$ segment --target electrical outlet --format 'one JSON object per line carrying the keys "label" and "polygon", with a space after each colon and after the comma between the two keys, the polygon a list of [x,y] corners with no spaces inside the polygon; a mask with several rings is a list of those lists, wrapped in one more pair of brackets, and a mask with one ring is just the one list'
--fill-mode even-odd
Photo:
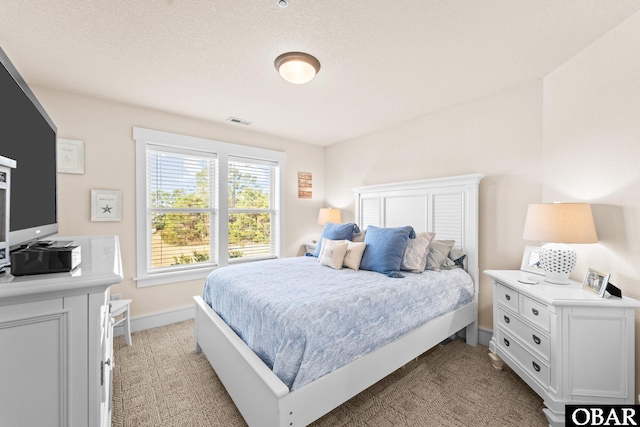
{"label": "electrical outlet", "polygon": [[111,294],[111,299],[114,300],[120,300],[122,299],[122,295],[120,294],[113,294],[112,296]]}

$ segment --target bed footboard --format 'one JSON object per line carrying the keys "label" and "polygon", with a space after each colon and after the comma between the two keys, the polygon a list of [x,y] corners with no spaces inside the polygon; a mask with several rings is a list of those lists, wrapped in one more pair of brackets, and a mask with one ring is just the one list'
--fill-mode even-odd
{"label": "bed footboard", "polygon": [[272,427],[291,427],[306,426],[445,339],[464,328],[475,330],[477,339],[477,316],[475,304],[470,303],[454,311],[435,319],[410,333],[292,392],[280,380],[246,345],[200,297],[196,295],[195,342],[196,351],[203,351],[249,426]]}
{"label": "bed footboard", "polygon": [[289,393],[287,386],[259,359],[233,331],[204,301],[201,297],[195,295],[195,351],[204,353],[247,423],[251,426],[280,426],[280,420],[279,399]]}

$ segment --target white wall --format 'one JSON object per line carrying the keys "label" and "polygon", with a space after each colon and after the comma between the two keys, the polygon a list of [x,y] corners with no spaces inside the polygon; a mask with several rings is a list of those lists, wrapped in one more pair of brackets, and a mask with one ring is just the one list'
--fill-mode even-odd
{"label": "white wall", "polygon": [[[354,219],[354,199],[350,189],[357,186],[482,172],[485,176],[480,185],[480,270],[519,268],[525,243],[522,239],[522,229],[528,204],[539,201],[542,190],[541,144],[542,134],[542,81],[534,81],[467,103],[459,105],[359,138],[328,147],[325,154],[325,183],[328,204],[346,210],[343,221]],[[480,284],[479,321],[481,327],[492,328],[492,294],[490,281],[483,276]]]}
{"label": "white wall", "polygon": [[[158,111],[35,87],[34,92],[58,128],[58,137],[85,141],[85,175],[58,174],[59,235],[95,235],[114,234],[120,237],[124,274],[124,282],[111,288],[111,292],[133,300],[131,309],[132,317],[162,312],[193,305],[191,297],[202,293],[203,281],[199,280],[138,289],[132,278],[136,276],[135,201],[135,146],[132,136],[132,127],[136,126],[287,152],[285,210],[285,256],[295,256],[304,252],[303,243],[317,236],[317,214],[324,201],[324,148],[320,147],[258,134],[230,125],[223,125],[172,115]],[[119,222],[90,222],[90,189],[114,189],[123,191],[123,220]],[[313,199],[297,199],[297,173],[300,171],[313,173]]]}
{"label": "white wall", "polygon": [[[553,72],[544,80],[543,201],[585,201],[591,203],[600,243],[587,245],[575,245],[578,255],[578,263],[571,278],[582,282],[586,268],[591,267],[611,275],[611,281],[622,290],[624,295],[640,299],[640,13],[637,13]],[[640,314],[636,311],[636,372],[640,372]],[[640,381],[636,374],[636,391],[640,390]]]}

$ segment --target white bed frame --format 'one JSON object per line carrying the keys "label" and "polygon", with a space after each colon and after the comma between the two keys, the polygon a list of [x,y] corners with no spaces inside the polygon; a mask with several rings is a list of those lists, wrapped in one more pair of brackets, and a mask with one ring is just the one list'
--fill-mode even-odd
{"label": "white bed frame", "polygon": [[194,297],[196,307],[195,352],[203,351],[249,426],[272,427],[306,426],[457,332],[466,329],[466,340],[469,345],[478,345],[477,302],[479,277],[478,260],[478,187],[483,174],[469,175],[354,188],[356,221],[364,230],[369,224],[384,227],[412,225],[417,232],[434,230],[437,239],[452,239],[467,254],[465,267],[475,282],[474,300],[461,308],[437,318],[396,340],[292,392],[287,387],[199,296]]}

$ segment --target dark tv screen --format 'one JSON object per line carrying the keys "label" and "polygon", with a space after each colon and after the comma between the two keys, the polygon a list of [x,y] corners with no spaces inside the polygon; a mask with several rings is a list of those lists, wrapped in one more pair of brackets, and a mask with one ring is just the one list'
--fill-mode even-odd
{"label": "dark tv screen", "polygon": [[27,241],[57,233],[56,178],[56,128],[44,110],[4,53],[0,50],[0,119],[0,155],[17,161],[17,167],[11,171],[10,220],[10,246],[14,247]]}

